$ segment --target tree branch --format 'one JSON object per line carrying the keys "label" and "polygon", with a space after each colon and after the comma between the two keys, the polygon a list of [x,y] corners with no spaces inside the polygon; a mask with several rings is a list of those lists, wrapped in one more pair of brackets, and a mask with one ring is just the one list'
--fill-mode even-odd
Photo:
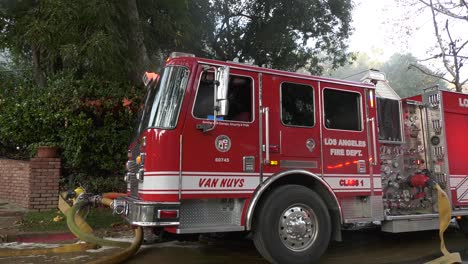
{"label": "tree branch", "polygon": [[247,18],[251,20],[255,20],[254,19],[259,17],[257,16],[253,16],[245,14],[241,12],[240,12],[236,14],[233,14],[229,17],[233,18],[231,17],[243,17]]}
{"label": "tree branch", "polygon": [[[440,13],[441,13],[450,17],[459,19],[468,20],[468,16],[461,16],[454,13],[445,8],[442,4],[439,4],[439,7],[435,7],[432,3],[432,1],[429,2],[431,3],[427,3],[427,2],[423,0],[419,0],[419,2],[420,2],[434,10],[435,10]],[[464,3],[465,5],[467,4],[465,3]]]}
{"label": "tree branch", "polygon": [[468,10],[468,5],[466,1],[464,0],[460,0],[461,4],[463,4]]}
{"label": "tree branch", "polygon": [[468,78],[466,79],[460,83],[461,87],[463,87],[463,85],[466,85],[464,84],[468,82]]}
{"label": "tree branch", "polygon": [[217,40],[221,38],[220,37],[223,31],[226,24],[224,19],[222,24],[220,28],[218,33],[216,34],[215,35],[212,41],[212,46],[215,52],[222,60],[226,60],[227,57],[225,52],[219,45],[219,41]]}
{"label": "tree branch", "polygon": [[[430,0],[430,4],[429,6],[431,7],[432,19],[435,32],[435,33],[439,47],[440,48],[443,60],[443,63],[448,72],[453,76],[455,76],[455,73],[453,72],[448,64],[445,54],[445,50],[444,48],[442,39],[439,33],[438,25],[436,19],[436,15],[435,10],[433,6],[432,0]],[[419,0],[422,1],[424,0]]]}
{"label": "tree branch", "polygon": [[422,62],[431,60],[436,59],[443,56],[442,53],[438,53],[440,54],[437,54],[427,58],[418,60],[418,62]]}
{"label": "tree branch", "polygon": [[[458,58],[467,59],[468,59],[468,57],[467,56],[457,55]],[[449,54],[444,54],[445,56],[450,57],[454,56],[455,55]]]}
{"label": "tree branch", "polygon": [[457,49],[457,53],[463,49],[465,45],[467,45],[468,44],[468,40],[466,41]]}
{"label": "tree branch", "polygon": [[447,19],[445,25],[446,31],[450,41],[449,45],[449,49],[453,55],[454,71],[455,74],[453,83],[454,83],[456,87],[456,91],[461,92],[462,88],[460,84],[460,70],[461,66],[460,65],[457,57],[458,53],[456,47],[456,43],[453,39],[450,33],[450,31],[448,25],[448,21]]}
{"label": "tree branch", "polygon": [[440,75],[434,74],[419,66],[415,64],[410,64],[408,68],[410,68],[408,69],[414,68],[418,70],[424,74],[429,76],[444,80],[450,83],[452,83],[453,82]]}

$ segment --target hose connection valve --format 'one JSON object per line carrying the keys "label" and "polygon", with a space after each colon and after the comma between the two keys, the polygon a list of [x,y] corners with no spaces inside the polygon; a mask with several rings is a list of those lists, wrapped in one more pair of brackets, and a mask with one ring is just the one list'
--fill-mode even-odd
{"label": "hose connection valve", "polygon": [[111,204],[111,209],[113,210],[113,214],[121,215],[125,213],[128,207],[127,208],[127,203],[125,200],[121,199],[114,199],[112,203]]}

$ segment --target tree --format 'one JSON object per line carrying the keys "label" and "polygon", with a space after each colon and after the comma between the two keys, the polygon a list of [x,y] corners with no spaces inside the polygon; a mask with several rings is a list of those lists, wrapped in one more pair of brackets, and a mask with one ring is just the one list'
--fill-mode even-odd
{"label": "tree", "polygon": [[371,68],[376,69],[380,69],[383,63],[380,61],[374,60],[366,53],[359,52],[355,54],[353,60],[339,68],[335,69],[329,64],[325,69],[326,75],[336,78],[340,79],[344,79],[354,81],[359,81],[365,73]]}
{"label": "tree", "polygon": [[[24,71],[0,72],[0,152],[0,156],[27,158],[36,144],[55,143],[61,148],[65,175],[81,173],[96,176],[122,174],[128,140],[132,133],[132,129],[142,92],[140,81],[134,83],[130,81],[134,58],[129,51],[129,42],[127,36],[129,23],[125,13],[127,2],[119,2],[94,0],[60,1],[45,0],[41,1],[26,0],[0,2],[0,49],[7,50],[12,62],[12,69],[24,69]],[[130,98],[136,103],[126,108],[121,101],[126,98]]]}
{"label": "tree", "polygon": [[0,157],[28,158],[35,145],[43,143],[56,143],[61,149],[65,175],[82,174],[96,176],[122,174],[128,140],[133,132],[136,113],[140,106],[143,91],[140,78],[144,70],[161,66],[160,58],[170,51],[178,50],[197,51],[205,48],[202,40],[210,22],[202,12],[209,9],[209,0],[145,1],[76,0],[72,2],[61,0],[5,0],[0,2],[0,55],[6,49],[10,61],[6,72],[0,70]]}
{"label": "tree", "polygon": [[90,175],[115,175],[122,172],[127,145],[143,92],[140,77],[145,70],[160,68],[170,51],[186,51],[202,56],[231,60],[237,57],[241,61],[251,61],[257,64],[290,70],[306,65],[315,72],[319,72],[318,62],[328,59],[334,68],[348,59],[346,41],[350,32],[350,20],[351,0],[290,0],[286,1],[258,0],[235,1],[231,0],[129,0],[123,1],[101,0],[77,0],[73,1],[57,0],[1,0],[0,5],[0,52],[6,49],[13,62],[12,68],[22,70],[0,75],[0,156],[19,148],[24,153],[31,145],[52,140],[62,148],[63,163],[67,174],[84,172]]}
{"label": "tree", "polygon": [[129,27],[128,28],[128,49],[133,58],[133,67],[130,68],[132,78],[134,82],[139,82],[142,74],[149,66],[149,61],[148,54],[145,43],[141,23],[140,17],[136,0],[127,0],[127,19]]}
{"label": "tree", "polygon": [[347,47],[345,41],[349,36],[351,30],[350,26],[352,5],[351,0],[333,0],[329,1],[311,0],[302,1],[294,0],[285,1],[263,0],[248,0],[244,1],[228,0],[215,0],[209,15],[216,19],[216,28],[209,37],[210,48],[214,51],[216,57],[222,60],[232,60],[236,58],[241,62],[252,62],[258,65],[294,71],[301,67],[307,67],[310,72],[321,73],[320,62],[326,59],[321,54],[327,54],[326,58],[330,60],[333,67],[341,65],[349,59],[349,55],[346,51]]}
{"label": "tree", "polygon": [[47,78],[64,71],[73,71],[78,79],[91,75],[101,77],[105,79],[114,79],[125,80],[127,75],[127,53],[125,47],[126,41],[122,38],[121,30],[115,21],[120,17],[116,6],[106,1],[93,0],[89,1],[78,0],[71,3],[64,1],[54,1],[50,0],[38,1],[28,0],[30,1],[12,1],[13,4],[3,6],[3,10],[0,14],[1,27],[0,47],[9,49],[12,56],[22,61],[29,62],[33,66],[36,83],[39,87],[45,87]]}
{"label": "tree", "polygon": [[446,82],[439,78],[432,70],[418,62],[417,58],[410,54],[393,54],[387,62],[385,62],[381,68],[381,71],[385,73],[391,87],[397,92],[399,96],[403,98],[415,95],[421,93],[423,89],[436,85],[440,87],[446,87]]}
{"label": "tree", "polygon": [[[424,62],[433,63],[437,61],[443,65],[443,70],[438,69],[435,73],[426,70],[428,68],[422,68],[415,64],[411,66],[427,75],[444,80],[453,85],[458,92],[462,92],[463,86],[468,82],[468,78],[466,71],[463,67],[468,57],[468,39],[465,28],[468,26],[468,3],[464,0],[397,0],[404,6],[412,10],[416,9],[418,14],[429,16],[432,25],[435,38],[435,47],[426,58],[417,61]],[[412,12],[412,17],[416,12]]]}
{"label": "tree", "polygon": [[[446,87],[446,83],[439,78],[427,75],[428,72],[431,75],[436,75],[435,73],[425,66],[419,63],[416,57],[411,54],[393,54],[388,61],[383,62],[372,60],[366,53],[360,53],[356,55],[356,60],[349,64],[339,68],[334,71],[330,72],[330,76],[337,78],[345,79],[355,81],[359,81],[369,69],[377,69],[385,73],[386,77],[390,85],[397,93],[400,97],[404,98],[421,93],[422,89],[432,86],[437,85],[441,87]],[[415,68],[415,66],[427,72],[423,73]]]}
{"label": "tree", "polygon": [[196,54],[198,56],[214,57],[207,44],[208,35],[215,30],[214,18],[207,14],[212,7],[209,0],[161,0],[157,1],[151,0],[138,0],[141,25],[143,30],[145,42],[151,62],[150,61],[151,68],[159,68],[163,63],[167,54],[174,51],[182,51]]}
{"label": "tree", "polygon": [[140,1],[132,0],[121,1],[99,0],[78,0],[74,2],[49,0],[38,1],[30,0],[20,1],[8,0],[0,4],[0,49],[9,49],[13,56],[29,62],[34,66],[35,78],[37,85],[44,88],[46,79],[59,72],[74,70],[78,79],[91,75],[108,80],[132,81],[134,85],[140,85],[143,72],[162,65],[161,57],[165,57],[170,51],[181,50],[197,52],[201,53],[200,43],[202,43],[204,31],[211,30],[203,10],[209,9],[209,0],[197,0],[193,1],[181,0],[176,1],[166,0],[156,1],[144,0]]}

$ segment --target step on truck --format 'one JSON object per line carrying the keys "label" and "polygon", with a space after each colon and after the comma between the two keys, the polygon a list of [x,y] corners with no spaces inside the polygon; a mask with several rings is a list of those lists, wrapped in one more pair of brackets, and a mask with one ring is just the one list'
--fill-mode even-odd
{"label": "step on truck", "polygon": [[124,216],[130,224],[177,234],[188,234],[243,231],[251,232],[256,247],[263,257],[273,263],[312,263],[320,258],[331,240],[341,241],[341,229],[352,224],[379,223],[382,231],[394,233],[438,229],[438,203],[434,183],[440,186],[449,194],[453,217],[457,218],[461,231],[468,232],[468,165],[468,96],[435,87],[425,89],[420,95],[402,99],[391,89],[383,73],[370,70],[360,83],[270,69],[244,64],[206,59],[183,53],[171,53],[160,74],[146,73],[144,77],[147,94],[135,136],[129,148],[126,176],[128,196],[114,202],[114,211]]}

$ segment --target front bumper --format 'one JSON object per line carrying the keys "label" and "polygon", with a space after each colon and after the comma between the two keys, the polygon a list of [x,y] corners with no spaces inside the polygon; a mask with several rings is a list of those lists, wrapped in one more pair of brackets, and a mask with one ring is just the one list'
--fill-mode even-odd
{"label": "front bumper", "polygon": [[156,227],[159,226],[176,226],[180,224],[179,215],[180,203],[175,203],[153,202],[143,201],[129,197],[119,197],[113,201],[111,206],[115,214],[123,215],[131,225]]}

